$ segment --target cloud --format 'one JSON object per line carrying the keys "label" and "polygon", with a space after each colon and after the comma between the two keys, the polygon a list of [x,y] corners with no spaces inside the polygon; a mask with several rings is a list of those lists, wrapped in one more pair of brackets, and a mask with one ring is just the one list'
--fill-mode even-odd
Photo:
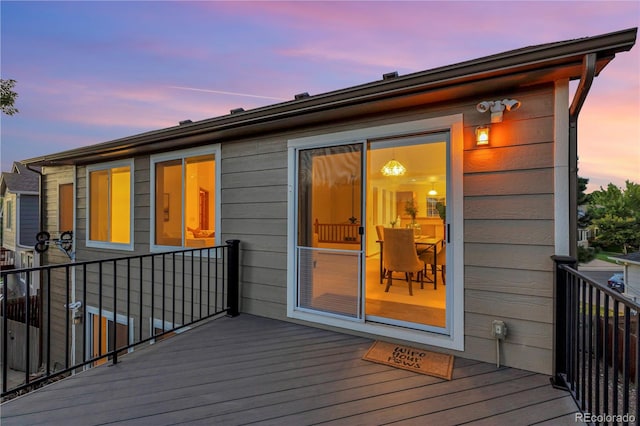
{"label": "cloud", "polygon": [[226,95],[244,97],[275,100],[285,101],[289,99],[276,97],[253,94],[242,93],[232,92],[218,90],[195,88],[189,87],[169,86],[169,88],[173,89],[193,91]]}

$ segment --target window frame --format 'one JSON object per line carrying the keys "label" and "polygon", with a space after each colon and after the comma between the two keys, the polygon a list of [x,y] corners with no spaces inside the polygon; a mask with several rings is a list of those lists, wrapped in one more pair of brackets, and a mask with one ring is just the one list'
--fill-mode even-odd
{"label": "window frame", "polygon": [[13,230],[13,210],[14,200],[12,199],[5,198],[5,229],[8,230]]}
{"label": "window frame", "polygon": [[[68,182],[64,182],[60,181],[62,182],[58,182],[58,232],[72,231],[75,235],[75,193],[76,188],[74,183],[70,181]],[[61,205],[63,200],[61,199],[62,191],[63,186],[66,188],[71,187],[71,209],[70,213],[71,229],[64,229],[63,224],[63,208]]]}
{"label": "window frame", "polygon": [[[20,251],[20,269],[28,269],[33,267],[35,259],[33,253],[25,251]],[[25,285],[27,281],[27,277],[26,272],[20,272],[19,277],[20,281]],[[33,282],[30,283],[33,285]]]}
{"label": "window frame", "polygon": [[[86,167],[86,216],[85,241],[86,247],[133,251],[134,247],[134,201],[135,197],[134,190],[135,172],[133,159],[127,159],[116,161],[91,165]],[[130,170],[130,210],[129,243],[119,243],[106,241],[90,240],[91,230],[91,199],[90,194],[91,190],[90,179],[90,173],[103,170],[109,170],[115,168],[126,167],[128,166]]]}
{"label": "window frame", "polygon": [[[150,168],[150,182],[149,191],[150,195],[149,218],[149,244],[151,252],[162,252],[179,250],[184,249],[194,249],[194,247],[189,247],[184,244],[184,234],[182,236],[183,245],[177,246],[156,244],[155,232],[156,226],[155,204],[156,202],[156,164],[159,163],[174,160],[181,160],[184,166],[184,160],[188,158],[209,155],[213,155],[215,167],[214,174],[214,192],[215,196],[214,209],[214,216],[215,230],[214,245],[220,244],[220,228],[221,220],[220,216],[221,184],[221,160],[221,148],[219,143],[208,145],[201,147],[175,151],[159,154],[151,155],[149,164]],[[182,232],[184,233],[184,201],[183,199],[181,212],[182,218]],[[182,187],[184,192],[184,180],[182,180]]]}

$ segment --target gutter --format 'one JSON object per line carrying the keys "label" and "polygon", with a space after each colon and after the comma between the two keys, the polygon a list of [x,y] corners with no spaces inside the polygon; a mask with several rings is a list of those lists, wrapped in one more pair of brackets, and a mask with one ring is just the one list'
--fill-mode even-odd
{"label": "gutter", "polygon": [[577,223],[578,215],[577,196],[578,174],[578,162],[577,145],[578,141],[577,128],[578,116],[589,92],[596,73],[596,53],[589,53],[584,56],[580,81],[569,109],[569,212],[569,240],[570,256],[577,259]]}

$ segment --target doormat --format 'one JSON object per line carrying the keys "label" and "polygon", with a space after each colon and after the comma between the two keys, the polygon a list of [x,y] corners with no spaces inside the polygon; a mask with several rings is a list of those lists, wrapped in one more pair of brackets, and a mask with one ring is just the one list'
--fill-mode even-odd
{"label": "doormat", "polygon": [[420,349],[380,341],[376,341],[362,358],[365,360],[412,371],[445,379],[451,380],[454,361],[454,357],[451,355],[432,352]]}

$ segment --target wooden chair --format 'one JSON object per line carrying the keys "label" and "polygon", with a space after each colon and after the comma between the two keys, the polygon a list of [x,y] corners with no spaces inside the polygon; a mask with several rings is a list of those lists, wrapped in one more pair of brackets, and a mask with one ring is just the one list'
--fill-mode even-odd
{"label": "wooden chair", "polygon": [[390,228],[384,228],[384,234],[383,255],[384,263],[387,279],[387,284],[385,290],[387,293],[392,283],[392,276],[394,272],[405,273],[407,278],[409,294],[413,296],[412,283],[414,273],[416,274],[416,278],[420,280],[421,288],[424,288],[423,276],[423,272],[426,266],[424,262],[418,258],[414,238],[414,233],[413,229]]}

